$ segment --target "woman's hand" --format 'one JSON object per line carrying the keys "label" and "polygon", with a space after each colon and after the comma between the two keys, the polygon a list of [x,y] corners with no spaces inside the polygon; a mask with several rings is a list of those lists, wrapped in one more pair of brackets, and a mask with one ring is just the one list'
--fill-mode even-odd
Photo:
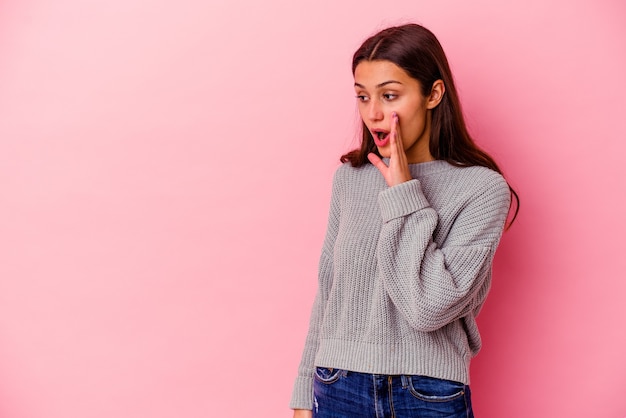
{"label": "woman's hand", "polygon": [[390,187],[403,183],[412,179],[410,172],[406,155],[400,133],[399,123],[397,114],[393,111],[390,138],[390,156],[389,167],[376,154],[372,153],[368,154],[369,161],[379,170]]}
{"label": "woman's hand", "polygon": [[312,411],[310,410],[306,410],[296,409],[298,410],[294,410],[294,413],[293,418],[312,418]]}

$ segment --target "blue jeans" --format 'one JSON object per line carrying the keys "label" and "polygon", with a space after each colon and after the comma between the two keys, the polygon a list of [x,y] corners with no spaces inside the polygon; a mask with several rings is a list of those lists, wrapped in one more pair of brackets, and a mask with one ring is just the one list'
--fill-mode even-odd
{"label": "blue jeans", "polygon": [[317,368],[315,374],[313,416],[317,418],[401,418],[408,417],[431,418],[475,418],[472,411],[470,387],[462,383],[423,376],[393,376],[365,374],[336,369]]}

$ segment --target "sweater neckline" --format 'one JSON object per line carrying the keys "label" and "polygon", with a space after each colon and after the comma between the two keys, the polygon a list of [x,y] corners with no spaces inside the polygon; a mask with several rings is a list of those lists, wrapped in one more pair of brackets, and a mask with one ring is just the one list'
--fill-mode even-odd
{"label": "sweater neckline", "polygon": [[[413,176],[418,176],[427,175],[451,169],[453,166],[444,160],[435,160],[427,162],[409,164],[409,170]],[[389,158],[382,158],[386,165],[390,164],[389,163]]]}

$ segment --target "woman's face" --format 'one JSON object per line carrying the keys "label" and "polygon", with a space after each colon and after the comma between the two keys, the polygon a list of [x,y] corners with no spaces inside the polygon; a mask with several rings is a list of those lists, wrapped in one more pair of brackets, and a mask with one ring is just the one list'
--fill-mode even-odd
{"label": "woman's face", "polygon": [[401,68],[392,62],[384,60],[373,61],[363,61],[357,65],[354,75],[356,92],[360,116],[372,135],[380,153],[384,157],[390,157],[390,146],[389,142],[392,123],[392,111],[398,115],[399,123],[399,134],[409,163],[416,163],[433,160],[429,150],[429,142],[431,122],[430,110],[440,102],[443,91],[439,93],[435,91],[444,85],[439,80],[433,87],[433,93],[428,97],[422,96],[420,83]]}

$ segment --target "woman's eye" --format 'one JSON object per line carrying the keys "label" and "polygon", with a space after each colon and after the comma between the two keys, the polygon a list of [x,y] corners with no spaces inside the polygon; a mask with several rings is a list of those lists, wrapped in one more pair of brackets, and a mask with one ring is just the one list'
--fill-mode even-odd
{"label": "woman's eye", "polygon": [[384,94],[383,93],[383,98],[388,101],[394,100],[397,96],[396,94],[388,93]]}
{"label": "woman's eye", "polygon": [[369,98],[367,96],[363,95],[357,95],[356,97],[358,101],[364,102],[368,101]]}

